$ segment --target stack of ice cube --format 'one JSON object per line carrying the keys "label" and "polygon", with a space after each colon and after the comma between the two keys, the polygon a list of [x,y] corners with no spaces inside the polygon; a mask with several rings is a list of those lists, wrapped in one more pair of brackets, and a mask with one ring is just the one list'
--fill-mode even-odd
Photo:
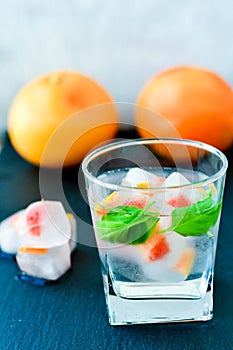
{"label": "stack of ice cube", "polygon": [[71,266],[71,261],[70,257],[71,253],[76,247],[77,237],[76,221],[73,215],[66,213],[61,203],[56,201],[45,201],[41,200],[30,205],[27,208],[16,213],[3,221],[0,226],[0,239],[1,249],[4,253],[11,254],[16,254],[16,260],[20,269],[26,274],[35,277],[48,280],[56,280],[66,272]]}
{"label": "stack of ice cube", "polygon": [[127,173],[125,177],[122,181],[122,185],[139,188],[139,191],[132,190],[132,196],[138,196],[138,192],[141,197],[147,196],[147,203],[155,203],[149,210],[157,210],[160,217],[159,224],[159,230],[168,230],[164,233],[169,250],[164,256],[158,259],[151,260],[146,258],[152,255],[155,248],[153,245],[153,238],[144,244],[138,246],[134,246],[134,250],[138,248],[141,253],[141,257],[139,259],[143,275],[152,280],[176,282],[184,280],[187,276],[181,269],[176,268],[184,253],[190,252],[190,261],[193,255],[192,244],[189,238],[186,238],[172,231],[168,231],[171,224],[171,212],[176,208],[193,205],[192,204],[203,197],[198,190],[186,185],[191,185],[190,181],[180,173],[175,171],[166,178],[158,176],[143,169],[139,168],[132,168]]}

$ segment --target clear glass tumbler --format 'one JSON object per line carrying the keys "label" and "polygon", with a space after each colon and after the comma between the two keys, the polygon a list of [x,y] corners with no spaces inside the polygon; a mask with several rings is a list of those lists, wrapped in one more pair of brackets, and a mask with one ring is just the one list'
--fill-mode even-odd
{"label": "clear glass tumbler", "polygon": [[215,258],[227,163],[226,157],[218,149],[206,144],[189,140],[171,139],[141,139],[117,142],[98,149],[87,155],[82,164],[95,234],[100,258],[106,301],[110,324],[114,325],[190,321],[203,321],[211,319],[213,315],[213,279]]}

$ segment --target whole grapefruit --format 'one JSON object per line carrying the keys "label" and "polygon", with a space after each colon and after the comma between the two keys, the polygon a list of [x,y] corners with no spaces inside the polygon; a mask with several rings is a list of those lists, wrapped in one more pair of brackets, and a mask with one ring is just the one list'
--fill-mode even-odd
{"label": "whole grapefruit", "polygon": [[80,163],[87,152],[98,144],[113,138],[118,130],[118,114],[113,100],[105,89],[97,83],[94,79],[75,71],[59,71],[38,78],[30,82],[21,89],[16,96],[10,108],[8,119],[8,131],[11,142],[16,151],[25,159],[32,164],[39,166],[43,158],[43,167],[71,166]]}
{"label": "whole grapefruit", "polygon": [[231,146],[233,139],[233,92],[231,87],[217,74],[209,70],[195,67],[183,66],[179,66],[161,72],[150,79],[142,89],[137,101],[137,107],[135,113],[135,124],[141,137],[178,137],[205,142],[214,146],[224,151]]}

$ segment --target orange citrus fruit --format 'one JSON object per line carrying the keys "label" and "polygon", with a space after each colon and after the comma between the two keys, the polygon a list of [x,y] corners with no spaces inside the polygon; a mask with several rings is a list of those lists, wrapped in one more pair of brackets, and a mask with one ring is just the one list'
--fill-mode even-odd
{"label": "orange citrus fruit", "polygon": [[141,137],[178,137],[205,142],[214,146],[224,151],[231,146],[233,139],[233,92],[230,86],[219,76],[213,72],[208,70],[192,67],[182,66],[166,70],[153,77],[143,88],[137,100],[137,107],[135,113],[135,122],[138,131]]}
{"label": "orange citrus fruit", "polygon": [[[47,167],[66,166],[71,166],[80,162],[88,151],[99,143],[112,139],[115,135],[118,129],[118,114],[113,100],[105,89],[94,80],[78,72],[70,71],[61,71],[46,75],[30,82],[22,88],[16,96],[9,111],[8,124],[8,131],[11,142],[16,151],[26,160],[38,166],[40,165],[43,157],[44,160],[42,165]],[[62,129],[52,138],[58,128]],[[90,108],[97,105],[97,110]],[[74,114],[75,118],[71,118]],[[72,119],[72,123],[68,121]],[[48,150],[46,154],[46,146]]]}

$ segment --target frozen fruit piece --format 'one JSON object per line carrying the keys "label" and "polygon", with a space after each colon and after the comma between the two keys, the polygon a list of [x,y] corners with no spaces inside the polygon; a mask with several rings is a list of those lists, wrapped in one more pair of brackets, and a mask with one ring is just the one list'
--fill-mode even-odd
{"label": "frozen fruit piece", "polygon": [[126,205],[131,206],[135,206],[139,208],[140,209],[144,208],[146,205],[147,201],[145,197],[144,197],[137,199],[133,199],[127,202]]}
{"label": "frozen fruit piece", "polygon": [[102,216],[108,213],[111,208],[115,208],[115,207],[124,205],[125,206],[135,206],[139,208],[144,208],[147,202],[147,198],[144,196],[140,194],[134,194],[129,191],[119,192],[114,191],[112,193],[99,203],[95,203],[94,206],[94,210],[97,215]]}
{"label": "frozen fruit piece", "polygon": [[154,244],[152,248],[148,257],[150,261],[152,261],[160,259],[170,251],[168,243],[166,239],[166,237],[161,235],[159,238],[157,234],[156,240],[154,240]]}
{"label": "frozen fruit piece", "polygon": [[121,204],[122,204],[122,198],[120,198],[119,192],[114,191],[104,199],[100,202],[102,203],[95,203],[94,206],[95,213],[100,216],[102,216],[108,213],[109,212],[108,208],[116,207],[117,206]]}
{"label": "frozen fruit piece", "polygon": [[210,189],[212,190],[212,194],[215,195],[217,194],[217,190],[216,186],[212,183],[211,185],[210,183]]}
{"label": "frozen fruit piece", "polygon": [[43,208],[38,207],[37,209],[28,210],[26,215],[26,219],[27,225],[29,228],[29,232],[34,236],[40,236],[41,233],[40,222],[42,219],[44,211]]}
{"label": "frozen fruit piece", "polygon": [[1,250],[6,253],[11,254],[16,254],[18,249],[20,245],[19,237],[19,233],[21,225],[22,218],[24,214],[25,210],[21,210],[2,221],[0,225],[0,240]]}
{"label": "frozen fruit piece", "polygon": [[155,230],[146,242],[137,246],[141,252],[142,255],[146,261],[153,261],[158,260],[162,258],[171,251],[165,235],[163,234],[158,234],[159,226],[157,223]]}
{"label": "frozen fruit piece", "polygon": [[102,216],[108,213],[109,210],[105,208],[100,204],[99,203],[95,203],[94,206],[94,210],[97,215]]}
{"label": "frozen fruit piece", "polygon": [[113,192],[105,198],[105,202],[109,204],[114,203],[119,200],[119,193],[115,191]]}
{"label": "frozen fruit piece", "polygon": [[23,247],[23,246],[19,248],[18,252],[21,253],[36,254],[42,255],[47,253],[48,249],[46,248],[39,248],[27,247]]}
{"label": "frozen fruit piece", "polygon": [[185,207],[183,206],[188,206],[192,205],[192,203],[188,197],[182,194],[181,194],[179,195],[178,195],[172,198],[168,201],[167,200],[167,204],[173,207],[178,208]]}
{"label": "frozen fruit piece", "polygon": [[[141,189],[145,189],[144,191],[142,190],[141,193],[152,197],[154,194],[152,190],[150,190],[150,184],[145,182],[141,183],[135,184],[137,185],[135,186]],[[149,190],[146,190],[147,189]]]}
{"label": "frozen fruit piece", "polygon": [[164,183],[165,179],[164,177],[158,176],[154,174],[144,170],[140,168],[131,168],[127,173],[125,177],[122,182],[122,185],[134,187],[138,187],[142,188],[142,186],[145,188],[151,187],[155,187],[160,186]]}
{"label": "frozen fruit piece", "polygon": [[138,183],[137,182],[136,187],[141,188],[149,188],[149,183],[145,182],[141,182],[143,183]]}
{"label": "frozen fruit piece", "polygon": [[39,248],[49,248],[49,247],[62,244],[70,240],[71,236],[71,228],[69,220],[63,207],[61,203],[56,201],[42,201],[44,200],[29,205],[25,212],[25,215],[20,233],[20,241],[22,246],[27,246]]}
{"label": "frozen fruit piece", "polygon": [[190,248],[190,249],[185,250],[180,257],[174,268],[175,270],[180,272],[184,274],[186,276],[188,276],[193,265],[195,254],[195,253],[194,249]]}

